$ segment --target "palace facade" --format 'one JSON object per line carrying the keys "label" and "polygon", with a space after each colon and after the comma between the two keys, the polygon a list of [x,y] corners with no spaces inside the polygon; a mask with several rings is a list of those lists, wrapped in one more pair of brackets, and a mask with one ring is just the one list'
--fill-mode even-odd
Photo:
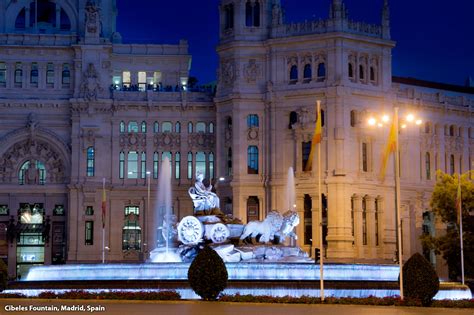
{"label": "palace facade", "polygon": [[[366,121],[373,116],[392,113],[395,106],[400,108],[401,118],[413,112],[423,120],[423,124],[408,126],[400,134],[401,197],[403,253],[406,258],[415,252],[423,252],[418,237],[423,233],[442,234],[445,228],[430,213],[429,201],[437,168],[449,173],[465,172],[472,169],[474,154],[474,88],[393,77],[391,57],[395,43],[390,37],[390,15],[387,1],[383,1],[380,25],[370,25],[348,19],[343,1],[332,0],[328,19],[301,23],[285,23],[279,0],[220,0],[219,58],[217,89],[198,87],[188,81],[191,59],[185,39],[175,45],[123,44],[115,26],[117,11],[115,1],[65,0],[60,1],[0,0],[0,156],[0,257],[8,263],[10,277],[22,277],[33,265],[100,262],[102,258],[102,186],[105,178],[106,203],[105,230],[106,260],[114,262],[142,262],[152,248],[156,198],[161,164],[166,157],[171,160],[173,212],[180,218],[194,213],[188,191],[198,170],[213,182],[221,201],[221,210],[245,221],[263,219],[270,210],[288,211],[285,196],[288,168],[294,168],[296,187],[296,207],[302,221],[297,228],[298,245],[313,254],[319,243],[319,197],[322,201],[324,253],[328,261],[390,263],[394,260],[396,243],[393,169],[389,166],[385,182],[379,179],[381,156],[389,128],[370,127]],[[323,135],[322,146],[322,196],[318,195],[316,160],[311,170],[305,170],[316,119],[315,100],[322,100]],[[424,251],[425,256],[442,272],[444,264],[431,253]]]}

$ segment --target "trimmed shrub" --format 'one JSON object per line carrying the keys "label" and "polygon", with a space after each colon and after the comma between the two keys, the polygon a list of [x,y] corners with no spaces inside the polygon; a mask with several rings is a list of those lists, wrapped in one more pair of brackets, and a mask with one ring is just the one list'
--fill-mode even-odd
{"label": "trimmed shrub", "polygon": [[220,293],[224,290],[227,285],[228,275],[226,267],[224,262],[218,254],[214,250],[207,246],[205,246],[198,254],[190,266],[188,273],[188,280],[193,291],[205,300],[216,300]]}
{"label": "trimmed shrub", "polygon": [[6,289],[8,282],[8,269],[4,262],[0,258],[0,292],[1,292]]}
{"label": "trimmed shrub", "polygon": [[423,306],[430,306],[433,298],[439,290],[439,278],[431,264],[419,253],[415,253],[403,266],[403,273],[404,279],[403,284],[404,294],[407,299],[415,299],[420,300]]}

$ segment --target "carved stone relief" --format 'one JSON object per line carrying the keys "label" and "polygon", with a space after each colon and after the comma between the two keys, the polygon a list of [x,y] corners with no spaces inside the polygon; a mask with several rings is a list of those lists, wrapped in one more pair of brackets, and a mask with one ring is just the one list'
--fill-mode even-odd
{"label": "carved stone relief", "polygon": [[180,134],[178,133],[171,133],[167,132],[165,133],[161,133],[155,134],[154,139],[154,144],[156,148],[173,150],[181,148],[180,147]]}
{"label": "carved stone relief", "polygon": [[138,150],[142,150],[146,149],[146,135],[141,133],[137,133],[131,132],[133,133],[122,134],[120,135],[119,142],[121,149]]}
{"label": "carved stone relief", "polygon": [[215,139],[214,135],[212,134],[208,134],[200,133],[198,134],[192,134],[188,136],[188,144],[190,148],[212,149],[214,147]]}
{"label": "carved stone relief", "polygon": [[98,96],[103,90],[100,81],[99,76],[95,67],[93,63],[89,63],[87,69],[84,73],[80,87],[80,92],[82,97],[87,101],[92,101],[97,100]]}
{"label": "carved stone relief", "polygon": [[245,65],[244,70],[244,75],[245,79],[248,83],[252,83],[256,82],[257,78],[261,77],[262,75],[261,66],[257,63],[255,59],[250,59],[248,63]]}

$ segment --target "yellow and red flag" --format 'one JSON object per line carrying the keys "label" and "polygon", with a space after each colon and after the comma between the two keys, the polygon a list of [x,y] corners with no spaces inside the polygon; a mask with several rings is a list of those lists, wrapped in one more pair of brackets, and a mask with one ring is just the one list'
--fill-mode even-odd
{"label": "yellow and red flag", "polygon": [[394,119],[391,126],[388,138],[387,143],[382,156],[382,160],[380,172],[380,178],[382,182],[385,178],[387,165],[390,154],[396,151],[396,144],[397,130],[396,125],[397,121],[398,120]]}
{"label": "yellow and red flag", "polygon": [[320,143],[322,139],[322,123],[321,116],[320,101],[317,101],[317,117],[315,129],[312,140],[310,153],[305,167],[305,171],[309,171],[312,170],[312,165],[314,154],[316,150],[316,145]]}
{"label": "yellow and red flag", "polygon": [[105,180],[104,178],[103,183],[102,198],[102,202],[101,206],[102,210],[102,227],[105,228],[105,224],[106,210],[106,197],[105,184]]}

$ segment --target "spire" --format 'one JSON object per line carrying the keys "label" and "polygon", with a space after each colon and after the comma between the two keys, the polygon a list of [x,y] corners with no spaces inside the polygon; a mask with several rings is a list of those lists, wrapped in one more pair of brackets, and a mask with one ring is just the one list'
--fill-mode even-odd
{"label": "spire", "polygon": [[390,39],[390,11],[389,2],[388,0],[384,0],[384,2],[382,12],[382,23],[383,37],[387,39]]}

